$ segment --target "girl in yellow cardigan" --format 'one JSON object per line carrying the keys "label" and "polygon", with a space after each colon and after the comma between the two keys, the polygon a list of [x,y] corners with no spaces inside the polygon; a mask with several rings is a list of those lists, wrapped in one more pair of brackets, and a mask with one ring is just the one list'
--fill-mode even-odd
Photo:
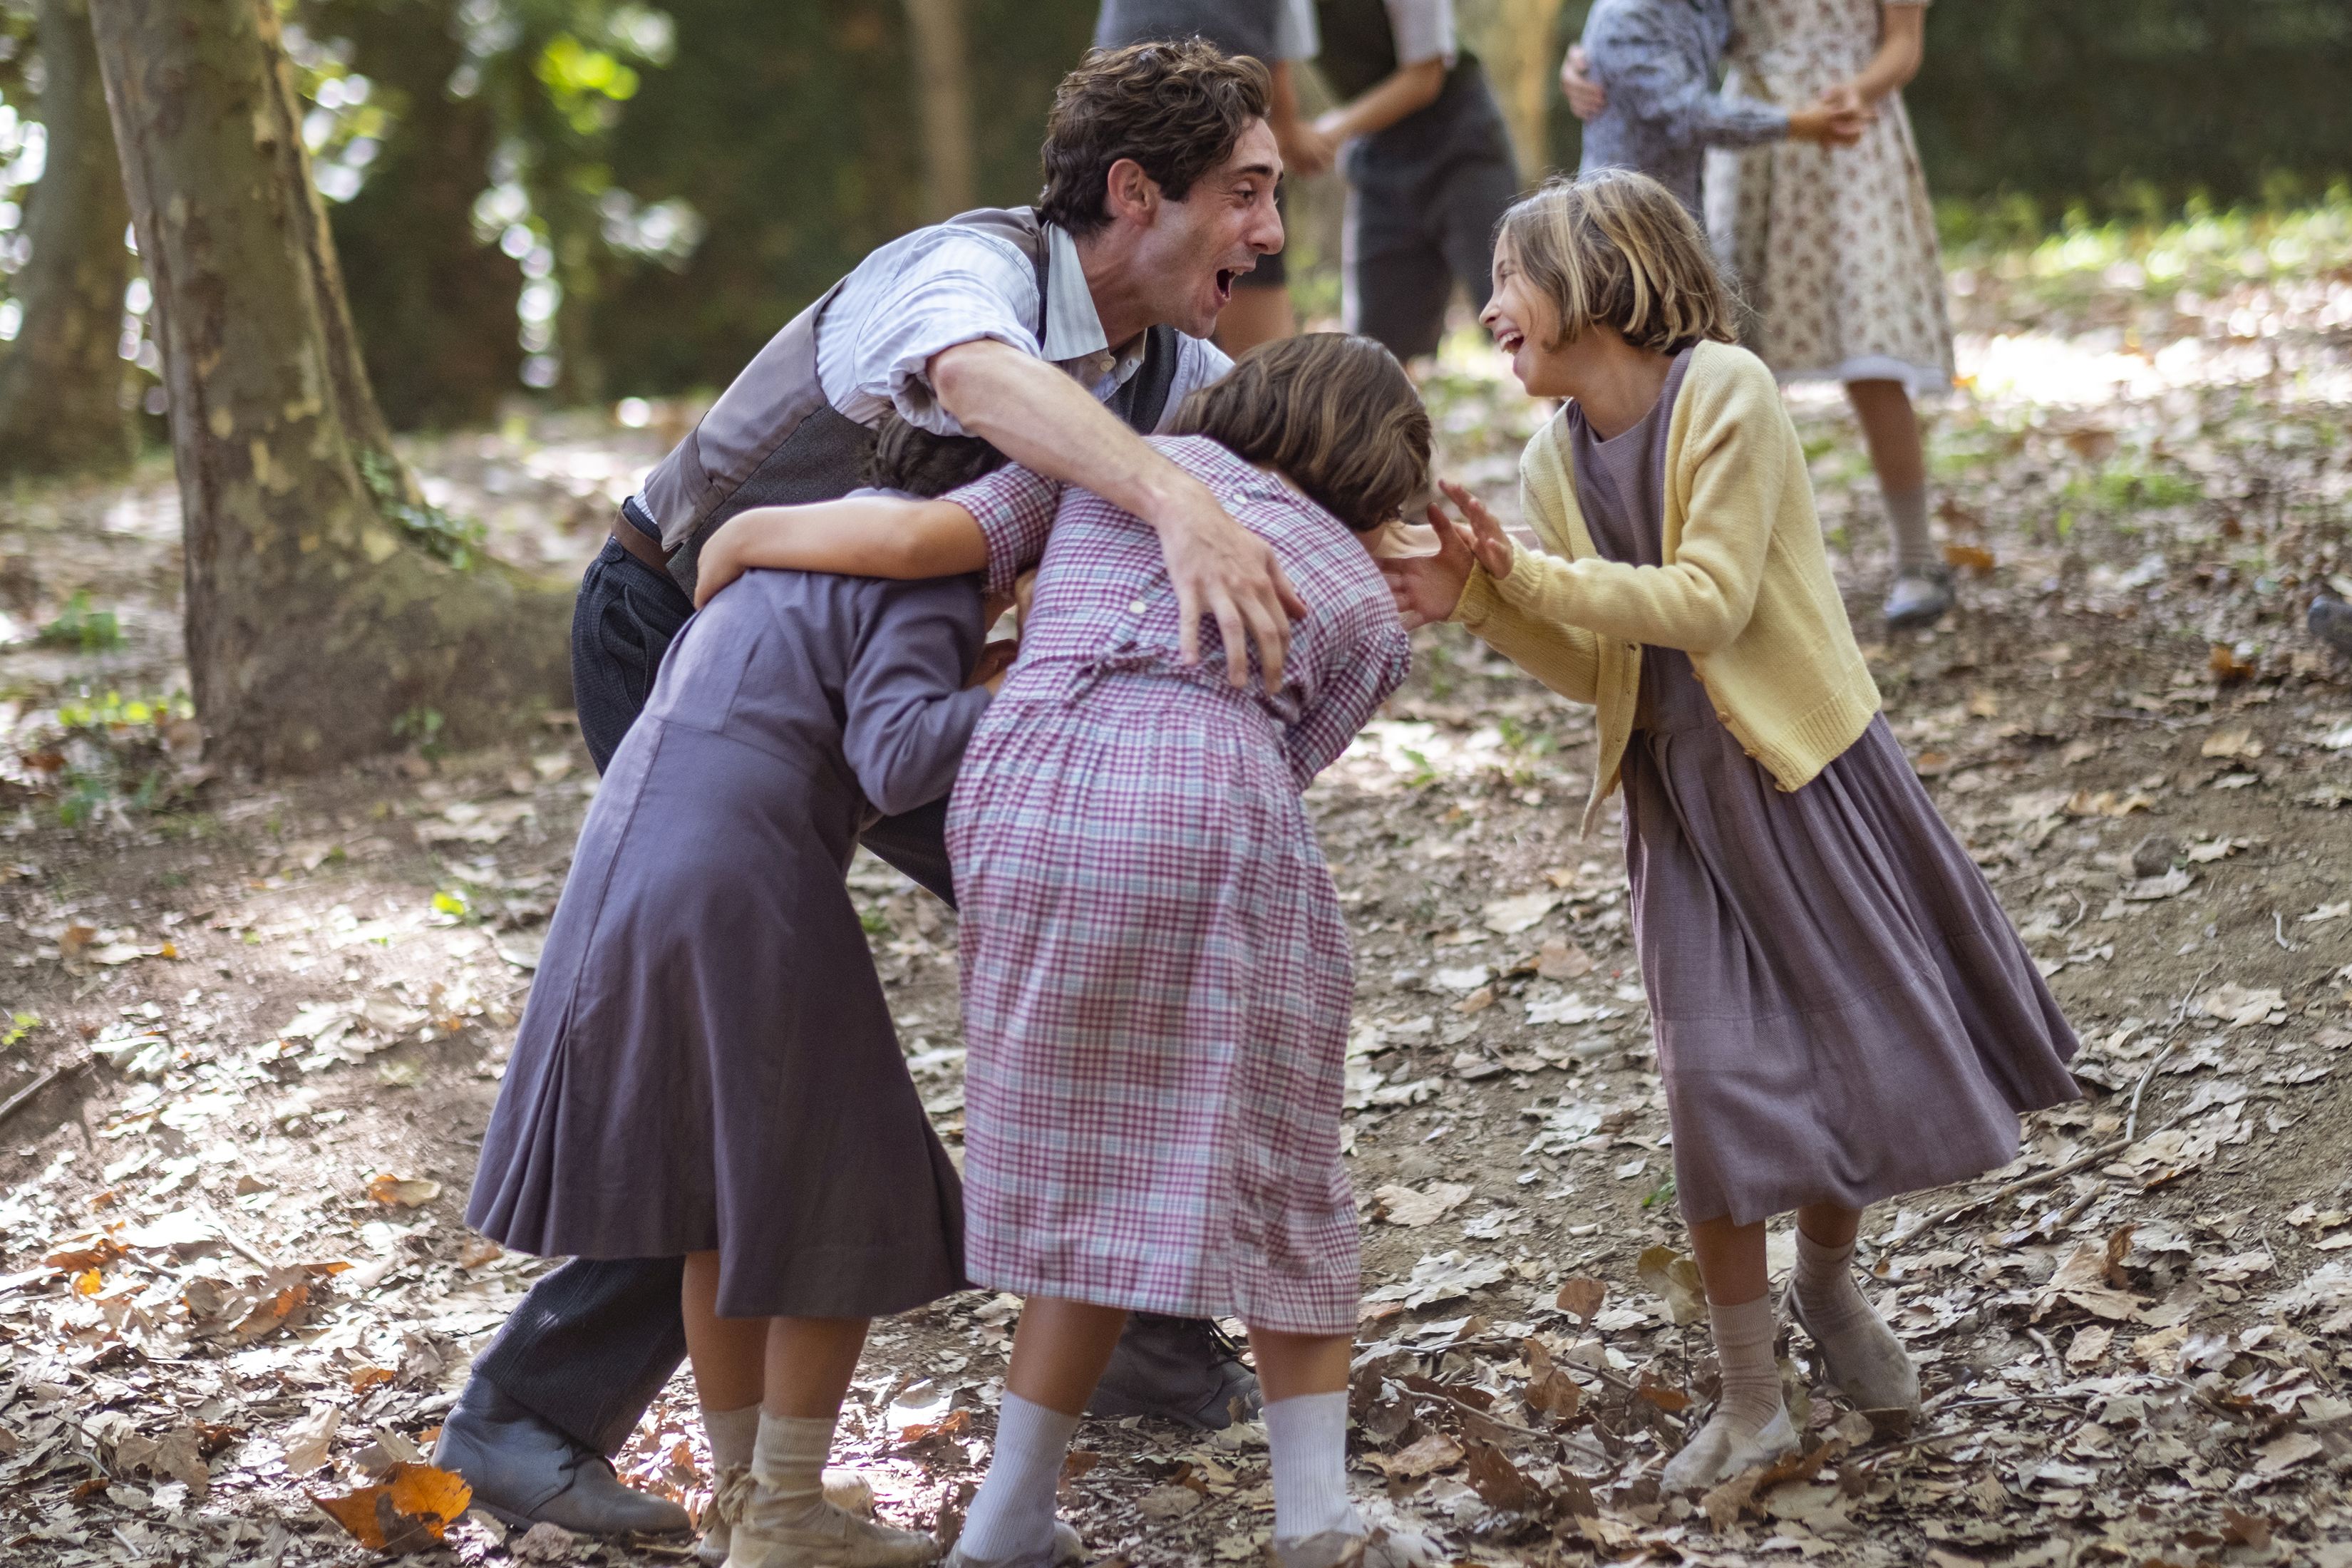
{"label": "girl in yellow cardigan", "polygon": [[1840,1389],[1860,1408],[1918,1407],[1916,1369],[1855,1284],[1852,1257],[1862,1207],[1892,1194],[1981,1174],[2016,1156],[2021,1113],[2076,1097],[2065,1063],[2077,1043],[1983,877],[1938,816],[1893,736],[1827,567],[1802,452],[1768,368],[1733,342],[1731,302],[1697,226],[1666,189],[1642,174],[1612,171],[1549,184],[1509,211],[1501,228],[1487,324],[1529,394],[1568,400],[1523,455],[1523,509],[1545,552],[1518,548],[1467,491],[1446,486],[1467,527],[1432,508],[1440,552],[1383,566],[1410,624],[1454,618],[1556,690],[1598,708],[1600,753],[1585,829],[1621,783],[1635,933],[1673,1126],[1677,1194],[1706,1287],[1723,1380],[1712,1417],[1664,1468],[1668,1489],[1707,1486],[1796,1447],[1775,1366],[1764,1220],[1794,1208],[1800,1246],[1789,1301]]}

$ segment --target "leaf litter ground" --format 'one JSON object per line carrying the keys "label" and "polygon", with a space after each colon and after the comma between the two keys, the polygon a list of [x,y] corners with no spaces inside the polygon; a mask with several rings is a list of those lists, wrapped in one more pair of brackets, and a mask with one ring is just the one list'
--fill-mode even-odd
{"label": "leaf litter ground", "polygon": [[[2352,673],[2300,636],[2302,603],[2345,572],[2352,273],[2315,271],[2285,227],[2150,250],[1964,257],[1952,276],[1971,392],[1935,416],[1932,451],[1967,610],[1943,631],[1885,640],[1868,628],[1885,556],[1865,463],[1833,403],[1795,398],[1855,619],[1912,758],[1999,891],[2084,1037],[2084,1102],[2033,1118],[2019,1161],[1975,1184],[1886,1205],[1864,1223],[1872,1292],[1924,1366],[1927,1409],[1918,1423],[1846,1407],[1793,1335],[1784,1369],[1807,1451],[1695,1500],[1656,1495],[1657,1461],[1705,1411],[1714,1375],[1670,1187],[1671,1160],[1613,835],[1577,841],[1590,722],[1457,635],[1423,634],[1414,681],[1310,796],[1358,944],[1346,1133],[1367,1227],[1365,1310],[1353,1396],[1359,1489],[1470,1563],[2352,1563]],[[365,1559],[376,1544],[466,1560],[676,1562],[681,1546],[503,1531],[422,1462],[468,1361],[543,1266],[468,1237],[458,1221],[476,1146],[593,778],[561,716],[495,754],[407,757],[266,791],[204,776],[175,708],[178,563],[168,474],[121,488],[20,491],[0,508],[5,935],[0,935],[0,1562],[308,1563]],[[978,1292],[878,1325],[844,1422],[844,1443],[892,1517],[927,1525],[959,1513],[985,1463],[1014,1303]],[[1140,1564],[1256,1561],[1272,1521],[1264,1436],[1130,1422],[1084,1427],[1064,1499],[1097,1558]],[[488,520],[506,553],[571,568],[593,546],[611,500],[675,434],[576,417],[415,448],[440,499]],[[950,914],[870,860],[853,879],[925,1104],[952,1144],[962,1116]],[[1507,506],[1514,455],[1538,415],[1465,346],[1429,383],[1452,467]],[[711,1481],[682,1378],[620,1458],[628,1479],[701,1507]],[[110,636],[38,638],[79,593],[115,614]]]}

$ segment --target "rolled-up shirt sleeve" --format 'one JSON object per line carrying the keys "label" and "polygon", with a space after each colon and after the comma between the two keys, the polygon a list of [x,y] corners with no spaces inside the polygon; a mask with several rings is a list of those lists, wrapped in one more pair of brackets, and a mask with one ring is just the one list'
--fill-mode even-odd
{"label": "rolled-up shirt sleeve", "polygon": [[982,339],[1001,342],[1032,355],[1040,353],[1035,327],[1039,308],[1034,265],[1013,246],[978,231],[942,226],[919,254],[899,259],[898,273],[877,289],[846,291],[835,309],[855,302],[848,319],[826,319],[820,345],[820,371],[829,396],[853,419],[864,416],[863,401],[887,402],[909,422],[938,435],[963,435],[961,426],[940,405],[928,381],[930,360],[949,348]]}
{"label": "rolled-up shirt sleeve", "polygon": [[1012,463],[941,497],[969,511],[980,527],[988,549],[983,588],[990,595],[1010,595],[1017,577],[1040,561],[1059,506],[1063,483]]}
{"label": "rolled-up shirt sleeve", "polygon": [[1458,51],[1452,0],[1386,0],[1386,8],[1391,28],[1395,57],[1401,68],[1442,58],[1450,68]]}

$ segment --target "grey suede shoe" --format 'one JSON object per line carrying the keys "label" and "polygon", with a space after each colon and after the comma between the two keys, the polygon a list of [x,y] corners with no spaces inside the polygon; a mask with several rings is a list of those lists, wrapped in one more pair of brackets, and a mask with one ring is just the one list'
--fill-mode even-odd
{"label": "grey suede shoe", "polygon": [[672,1501],[623,1486],[604,1455],[575,1440],[478,1376],[468,1381],[433,1448],[432,1463],[461,1476],[473,1489],[473,1502],[511,1526],[550,1521],[570,1531],[599,1536],[685,1532],[691,1525],[684,1510]]}
{"label": "grey suede shoe", "polygon": [[[718,1568],[727,1561],[731,1548],[733,1527],[739,1522],[755,1488],[748,1466],[734,1467],[720,1474],[710,1503],[702,1519],[703,1537],[697,1548],[696,1558],[709,1568]],[[828,1468],[822,1478],[824,1500],[853,1515],[871,1519],[875,1512],[875,1496],[870,1483],[856,1470]]]}
{"label": "grey suede shoe", "polygon": [[1954,607],[1956,597],[1951,573],[1940,564],[1910,568],[1897,574],[1884,602],[1884,620],[1890,630],[1917,629],[1932,626]]}
{"label": "grey suede shoe", "polygon": [[1055,1520],[1052,1545],[1046,1551],[997,1559],[981,1559],[965,1554],[960,1542],[948,1555],[941,1568],[1064,1568],[1082,1561],[1087,1553],[1078,1531],[1066,1521]]}
{"label": "grey suede shoe", "polygon": [[1232,1424],[1234,1402],[1239,1401],[1244,1420],[1255,1415],[1263,1402],[1256,1377],[1239,1361],[1238,1346],[1212,1321],[1136,1313],[1131,1318],[1086,1410],[1088,1415],[1106,1418],[1144,1415],[1170,1419],[1197,1429],[1222,1429]]}
{"label": "grey suede shoe", "polygon": [[2307,612],[2307,627],[2316,638],[2347,658],[2352,658],[2352,604],[2325,595],[2315,598]]}
{"label": "grey suede shoe", "polygon": [[1707,1489],[1748,1469],[1781,1459],[1797,1452],[1800,1443],[1786,1408],[1777,1411],[1767,1425],[1752,1434],[1735,1431],[1719,1415],[1710,1420],[1666,1463],[1660,1480],[1661,1489],[1668,1494]]}
{"label": "grey suede shoe", "polygon": [[1783,1301],[1789,1315],[1812,1340],[1830,1379],[1856,1408],[1864,1411],[1905,1409],[1916,1415],[1921,1411],[1921,1393],[1916,1365],[1890,1327],[1872,1312],[1877,1331],[1867,1341],[1835,1346],[1826,1341],[1806,1321],[1801,1303],[1792,1284]]}

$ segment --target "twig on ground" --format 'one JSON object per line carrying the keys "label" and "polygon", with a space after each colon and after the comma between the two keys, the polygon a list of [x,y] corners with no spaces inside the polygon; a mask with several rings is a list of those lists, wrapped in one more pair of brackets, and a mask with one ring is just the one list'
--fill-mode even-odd
{"label": "twig on ground", "polygon": [[0,1105],[0,1121],[4,1121],[35,1099],[45,1089],[66,1077],[77,1075],[89,1066],[89,1059],[52,1066]]}
{"label": "twig on ground", "polygon": [[280,1267],[278,1262],[245,1239],[220,1214],[210,1203],[201,1205],[203,1215],[212,1224],[224,1242],[243,1257],[266,1269],[273,1270]]}
{"label": "twig on ground", "polygon": [[2284,936],[2283,921],[2283,913],[2274,910],[2273,914],[2275,942],[2282,950],[2292,952],[2299,950]]}
{"label": "twig on ground", "polygon": [[2221,965],[2218,959],[2200,973],[2183,996],[2168,1028],[2162,1047],[2150,1061],[2134,1087],[2124,1132],[2126,1145],[2135,1139],[2141,1100],[2146,1089],[2158,1069],[2172,1051],[2195,1000],[2206,983]]}

